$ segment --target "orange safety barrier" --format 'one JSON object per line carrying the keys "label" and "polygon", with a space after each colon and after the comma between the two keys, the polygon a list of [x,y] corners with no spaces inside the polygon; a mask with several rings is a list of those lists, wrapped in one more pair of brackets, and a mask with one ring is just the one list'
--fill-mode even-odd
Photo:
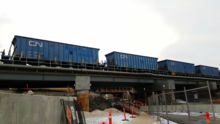
{"label": "orange safety barrier", "polygon": [[[215,104],[220,104],[220,100],[219,99],[217,100],[212,100],[212,103]],[[208,102],[209,103],[211,103],[210,99]]]}

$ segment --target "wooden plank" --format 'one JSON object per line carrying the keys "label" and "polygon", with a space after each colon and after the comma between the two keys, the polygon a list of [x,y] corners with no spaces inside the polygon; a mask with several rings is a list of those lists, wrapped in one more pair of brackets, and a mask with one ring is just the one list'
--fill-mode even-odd
{"label": "wooden plank", "polygon": [[[65,92],[69,92],[68,88],[27,88],[29,89],[27,90],[38,91],[52,91]],[[13,91],[22,90],[26,91],[27,89],[25,88],[12,88],[9,90]],[[70,88],[70,92],[74,92],[74,89],[72,88]]]}

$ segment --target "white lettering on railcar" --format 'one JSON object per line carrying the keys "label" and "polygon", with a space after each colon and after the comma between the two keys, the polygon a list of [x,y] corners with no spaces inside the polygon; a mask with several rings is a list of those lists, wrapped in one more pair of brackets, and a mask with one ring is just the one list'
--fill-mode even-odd
{"label": "white lettering on railcar", "polygon": [[34,41],[29,41],[29,46],[35,46],[39,45],[39,47],[43,47],[43,43],[41,43]]}
{"label": "white lettering on railcar", "polygon": [[121,54],[120,57],[122,58],[126,58],[127,60],[128,56],[124,54]]}
{"label": "white lettering on railcar", "polygon": [[175,65],[175,62],[171,62],[171,65]]}

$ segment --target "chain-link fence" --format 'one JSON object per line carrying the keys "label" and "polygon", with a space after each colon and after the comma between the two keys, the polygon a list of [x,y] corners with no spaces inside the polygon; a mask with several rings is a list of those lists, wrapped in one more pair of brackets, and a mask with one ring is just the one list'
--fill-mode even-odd
{"label": "chain-link fence", "polygon": [[[185,89],[182,91],[173,92],[172,90],[170,91],[164,91],[160,94],[156,94],[148,98],[148,110],[151,115],[156,118],[160,122],[169,124],[170,122],[168,120],[181,124],[202,124],[206,124],[207,121],[206,116],[206,112],[208,112],[210,116],[210,121],[214,124],[220,123],[220,117],[216,117],[217,113],[218,113],[220,105],[214,105],[212,99],[210,89],[207,82],[207,86],[200,87],[192,89]],[[163,120],[166,119],[166,121]]]}

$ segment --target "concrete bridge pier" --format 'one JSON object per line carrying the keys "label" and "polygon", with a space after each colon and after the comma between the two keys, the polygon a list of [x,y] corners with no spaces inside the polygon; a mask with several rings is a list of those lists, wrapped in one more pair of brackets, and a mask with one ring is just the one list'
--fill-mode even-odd
{"label": "concrete bridge pier", "polygon": [[85,111],[89,111],[89,98],[90,82],[90,77],[88,76],[76,76],[75,85],[75,89],[77,92],[77,101],[82,103],[83,110]]}
{"label": "concrete bridge pier", "polygon": [[175,90],[175,81],[173,80],[155,80],[155,82],[151,87],[151,89],[154,89],[152,91],[160,93],[162,93],[162,91],[168,92],[171,91]]}
{"label": "concrete bridge pier", "polygon": [[[217,97],[217,83],[212,81],[209,81],[208,83],[210,90],[212,98],[213,97]],[[197,87],[207,86],[207,82],[197,82]]]}
{"label": "concrete bridge pier", "polygon": [[151,89],[154,89],[154,92],[152,92],[152,95],[164,93],[168,93],[170,94],[166,94],[166,102],[169,103],[174,103],[175,101],[175,97],[174,93],[175,87],[175,81],[173,80],[155,80],[155,82],[152,86]]}

